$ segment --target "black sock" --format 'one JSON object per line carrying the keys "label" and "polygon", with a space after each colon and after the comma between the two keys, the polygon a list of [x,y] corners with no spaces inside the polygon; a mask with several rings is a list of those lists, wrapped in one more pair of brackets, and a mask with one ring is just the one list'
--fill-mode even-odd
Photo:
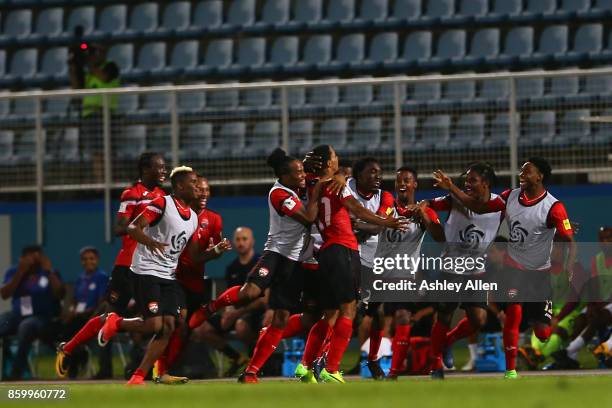
{"label": "black sock", "polygon": [[236,360],[240,358],[240,354],[233,348],[229,345],[226,345],[222,350],[221,348],[221,352],[229,358],[233,360]]}

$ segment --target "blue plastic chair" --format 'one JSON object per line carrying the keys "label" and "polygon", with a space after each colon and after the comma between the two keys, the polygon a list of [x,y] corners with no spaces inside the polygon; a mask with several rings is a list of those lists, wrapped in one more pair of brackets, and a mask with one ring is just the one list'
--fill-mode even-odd
{"label": "blue plastic chair", "polygon": [[203,60],[204,66],[217,69],[227,67],[233,63],[233,41],[230,39],[217,39],[210,41],[205,53],[204,62]]}
{"label": "blue plastic chair", "polygon": [[331,106],[336,105],[339,101],[339,88],[336,86],[317,86],[308,88],[308,104],[316,106]]}
{"label": "blue plastic chair", "polygon": [[364,34],[357,33],[353,34],[349,34],[342,37],[339,42],[336,51],[336,58],[334,59],[334,63],[338,63],[342,65],[361,62],[365,56],[365,38]]}
{"label": "blue plastic chair", "polygon": [[561,5],[560,9],[566,12],[573,13],[584,13],[589,11],[591,6],[591,0],[561,0]]}
{"label": "blue plastic chair", "polygon": [[251,137],[247,139],[247,144],[246,148],[249,154],[258,155],[269,154],[274,149],[280,145],[280,121],[264,121],[262,122],[258,122],[254,125]]}
{"label": "blue plastic chair", "polygon": [[129,29],[136,33],[147,33],[155,31],[158,27],[158,3],[142,3],[133,7],[131,11]]}
{"label": "blue plastic chair", "polygon": [[219,91],[211,91],[206,94],[207,99],[206,104],[208,107],[222,109],[236,108],[239,104],[239,94],[238,90],[230,89]]}
{"label": "blue plastic chair", "polygon": [[247,69],[247,68],[260,66],[265,63],[266,47],[266,40],[262,37],[257,38],[247,38],[239,40],[237,59],[236,63],[239,69]]}
{"label": "blue plastic chair", "polygon": [[322,0],[301,0],[293,3],[294,11],[292,22],[299,24],[315,24],[319,22],[322,18],[322,14],[323,10],[322,5]]}
{"label": "blue plastic chair", "polygon": [[251,90],[245,90],[241,91],[240,101],[241,105],[250,108],[255,108],[260,109],[268,107],[272,104],[272,89],[253,89]]}
{"label": "blue plastic chair", "polygon": [[460,0],[459,15],[463,16],[472,17],[478,17],[485,16],[488,12],[488,4],[487,0]]}
{"label": "blue plastic chair", "polygon": [[331,61],[332,55],[332,37],[329,35],[315,35],[308,38],[308,39],[304,47],[302,60],[299,65],[306,66],[326,65]]}
{"label": "blue plastic chair", "polygon": [[119,159],[136,159],[146,150],[147,128],[145,125],[131,125],[124,128],[124,132],[119,132],[116,144],[116,154]]}
{"label": "blue plastic chair", "polygon": [[573,49],[565,55],[563,59],[572,62],[579,62],[590,57],[598,57],[602,51],[603,45],[603,28],[602,24],[592,24],[586,24],[579,27],[576,31],[574,37]]}
{"label": "blue plastic chair", "polygon": [[355,0],[329,0],[327,4],[327,8],[325,17],[325,21],[335,23],[348,22],[353,20],[355,16]]}
{"label": "blue plastic chair", "polygon": [[536,77],[532,78],[525,78],[516,80],[516,88],[517,98],[522,99],[530,100],[531,99],[536,99],[544,95],[544,79],[540,77]]}
{"label": "blue plastic chair", "polygon": [[221,26],[223,22],[223,7],[222,0],[205,0],[198,3],[195,9],[192,28],[197,30],[202,29],[213,29]]}
{"label": "blue plastic chair", "polygon": [[549,90],[548,94],[558,97],[566,97],[578,94],[579,90],[579,78],[575,76],[573,77],[556,77],[550,78],[550,83]]}
{"label": "blue plastic chair", "polygon": [[557,4],[557,0],[527,0],[527,3],[525,11],[526,14],[543,15],[548,15],[556,13]]}
{"label": "blue plastic chair", "polygon": [[79,140],[79,129],[75,127],[70,127],[65,129],[64,129],[59,146],[59,150],[58,154],[59,158],[62,162],[67,162],[72,163],[80,161]]}
{"label": "blue plastic chair", "polygon": [[154,42],[152,43],[147,43],[142,46],[139,53],[135,71],[141,71],[144,73],[154,73],[161,72],[166,66],[166,42]]}
{"label": "blue plastic chair", "polygon": [[226,24],[232,26],[246,27],[254,24],[255,20],[255,0],[234,0],[230,5],[228,11]]}
{"label": "blue plastic chair", "polygon": [[533,52],[533,39],[534,31],[532,27],[517,27],[510,30],[506,36],[503,49],[503,54],[499,56],[499,59],[508,62],[515,61],[522,58],[525,59],[529,57]]}
{"label": "blue plastic chair", "polygon": [[191,92],[177,92],[177,109],[181,112],[201,112],[205,108],[206,104],[206,94],[202,91],[195,91]]}
{"label": "blue plastic chair", "polygon": [[428,61],[432,55],[432,33],[428,31],[416,31],[411,33],[406,37],[402,54],[401,59],[409,64],[416,63],[422,63]]}
{"label": "blue plastic chair", "polygon": [[499,53],[500,39],[500,34],[498,29],[494,28],[484,29],[478,31],[473,35],[470,46],[470,50],[468,56],[468,62],[476,64],[481,63],[485,60],[491,60],[497,57]]}
{"label": "blue plastic chair", "polygon": [[88,34],[92,33],[95,27],[95,8],[92,6],[83,6],[72,10],[69,16],[67,26],[67,30],[69,33],[73,33],[75,28],[79,26],[83,27],[83,34],[87,35]]}
{"label": "blue plastic chair", "polygon": [[509,81],[504,79],[488,79],[482,81],[478,97],[487,100],[501,100],[506,101],[509,96],[510,92],[510,88]]}
{"label": "blue plastic chair", "polygon": [[123,44],[117,44],[112,46],[108,51],[107,55],[107,59],[114,62],[119,68],[120,72],[124,74],[128,72],[133,68],[134,56],[134,48],[133,44],[129,43]]}
{"label": "blue plastic chair", "polygon": [[521,14],[523,5],[521,0],[492,0],[492,5],[490,13],[488,15],[488,19],[493,22],[497,22],[507,20],[513,17],[517,16]]}
{"label": "blue plastic chair", "polygon": [[394,32],[389,33],[381,33],[374,36],[370,44],[368,56],[368,61],[379,64],[392,62],[397,59],[398,49],[398,35]]}
{"label": "blue plastic chair", "polygon": [[539,63],[556,58],[563,57],[568,49],[568,27],[564,25],[553,25],[546,27],[540,36],[538,50],[530,57],[537,63]]}
{"label": "blue plastic chair", "polygon": [[4,23],[2,32],[4,38],[21,38],[29,36],[32,30],[32,10],[14,10],[9,12],[3,20]]}
{"label": "blue plastic chair", "polygon": [[382,135],[383,129],[381,117],[365,117],[357,120],[354,124],[351,132],[352,138],[350,143],[347,147],[348,150],[357,151],[366,151],[370,152],[378,149],[382,142]]}
{"label": "blue plastic chair", "polygon": [[314,125],[313,121],[309,119],[303,119],[301,120],[295,120],[290,122],[288,131],[289,135],[289,151],[301,154],[303,154],[313,148],[313,142],[312,140]]}
{"label": "blue plastic chair", "polygon": [[519,145],[537,145],[541,143],[548,143],[555,135],[556,120],[554,111],[539,111],[530,113],[524,123],[524,133],[519,139]]}
{"label": "blue plastic chair", "polygon": [[445,82],[443,88],[443,95],[444,99],[456,101],[470,101],[474,99],[476,94],[476,85],[475,81],[469,80],[464,81],[455,81]]}
{"label": "blue plastic chair", "polygon": [[37,70],[38,50],[30,48],[28,49],[19,49],[14,52],[11,59],[10,66],[9,75],[15,78],[22,78],[26,79],[31,78],[36,74]]}
{"label": "blue plastic chair", "polygon": [[269,63],[268,65],[271,67],[288,68],[298,63],[298,37],[294,36],[284,36],[282,37],[278,37],[274,42],[271,49]]}
{"label": "blue plastic chair", "polygon": [[350,105],[361,105],[366,108],[373,100],[373,95],[374,93],[372,85],[352,85],[343,87],[342,99],[342,103]]}
{"label": "blue plastic chair", "polygon": [[429,18],[436,20],[437,19],[448,18],[454,16],[455,4],[454,0],[429,0],[424,3],[426,10],[424,15]]}
{"label": "blue plastic chair", "polygon": [[127,27],[127,6],[122,4],[118,4],[114,5],[108,6],[100,11],[96,33],[97,34],[106,34],[110,35],[119,34],[125,31]]}
{"label": "blue plastic chair", "polygon": [[270,25],[272,26],[276,25],[281,26],[289,22],[290,14],[290,0],[267,0],[264,5],[262,11],[261,20],[257,24],[262,24],[266,26]]}
{"label": "blue plastic chair", "polygon": [[197,67],[199,59],[198,51],[199,45],[198,41],[194,40],[187,40],[176,43],[172,51],[170,61],[171,70],[191,70]]}
{"label": "blue plastic chair", "polygon": [[[510,115],[507,113],[503,113],[494,115],[488,123],[488,127],[490,131],[490,136],[484,139],[484,147],[498,147],[509,146],[510,136]],[[517,122],[517,129],[519,129],[520,122]],[[516,118],[521,118],[517,113]]]}
{"label": "blue plastic chair", "polygon": [[63,22],[64,10],[58,7],[57,8],[43,9],[39,14],[37,19],[36,28],[36,34],[42,36],[51,37],[55,37],[61,35],[63,30]]}
{"label": "blue plastic chair", "polygon": [[416,139],[417,129],[417,116],[401,116],[401,142],[402,150],[410,150],[414,145]]}
{"label": "blue plastic chair", "polygon": [[612,0],[595,0],[594,5],[594,9],[608,11],[612,11]]}
{"label": "blue plastic chair", "polygon": [[387,0],[363,0],[361,3],[361,7],[359,13],[359,17],[361,20],[372,21],[383,21],[387,18],[388,12],[388,4]]}
{"label": "blue plastic chair", "polygon": [[183,160],[193,158],[199,159],[207,157],[208,151],[213,147],[213,127],[211,123],[195,123],[187,126],[181,134],[179,148],[179,155]]}
{"label": "blue plastic chair", "polygon": [[15,157],[13,153],[14,149],[14,145],[15,137],[14,132],[9,130],[0,130],[0,165],[3,166],[11,165],[15,162]]}
{"label": "blue plastic chair", "polygon": [[216,157],[227,156],[238,157],[244,153],[245,144],[246,126],[245,122],[232,122],[221,125],[213,139],[214,145],[210,152],[212,156],[218,156]]}
{"label": "blue plastic chair", "polygon": [[400,22],[414,20],[418,19],[422,14],[422,5],[421,0],[395,0],[392,11],[390,21],[395,21]]}
{"label": "blue plastic chair", "polygon": [[187,1],[174,1],[167,5],[164,10],[162,20],[162,27],[167,30],[174,31],[180,31],[185,30],[190,26],[191,12],[191,3]]}
{"label": "blue plastic chair", "polygon": [[462,59],[466,53],[466,34],[464,30],[448,30],[443,32],[438,40],[437,49],[435,56],[428,64],[442,65],[446,65],[449,61],[454,62]]}
{"label": "blue plastic chair", "polygon": [[450,146],[453,148],[481,148],[485,135],[485,115],[481,113],[473,113],[471,114],[461,115],[454,124],[451,131]]}
{"label": "blue plastic chair", "polygon": [[446,148],[450,137],[450,133],[451,117],[448,115],[432,115],[425,119],[421,127],[421,134],[422,136],[420,142],[429,149],[442,149]]}
{"label": "blue plastic chair", "polygon": [[40,77],[47,80],[59,80],[66,79],[68,74],[68,68],[66,62],[68,58],[68,51],[66,47],[54,47],[47,49],[43,55],[41,63]]}
{"label": "blue plastic chair", "polygon": [[322,122],[319,131],[318,140],[327,144],[332,145],[336,151],[343,151],[347,144],[348,122],[347,118],[334,118],[332,119],[328,119]]}
{"label": "blue plastic chair", "polygon": [[592,116],[591,115],[589,109],[578,109],[574,110],[566,111],[560,119],[559,134],[550,141],[548,142],[557,145],[568,145],[578,143],[581,141],[587,140],[591,137],[590,123],[580,119]]}

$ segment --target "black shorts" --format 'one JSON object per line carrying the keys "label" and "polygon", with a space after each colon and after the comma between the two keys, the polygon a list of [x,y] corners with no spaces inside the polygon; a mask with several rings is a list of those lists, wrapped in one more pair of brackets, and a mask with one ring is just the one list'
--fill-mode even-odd
{"label": "black shorts", "polygon": [[270,296],[268,305],[272,309],[291,310],[299,307],[302,293],[303,283],[303,276],[299,262],[291,260],[284,256],[275,252],[265,251],[248,275],[246,281],[256,285],[263,291],[268,288],[270,289]]}
{"label": "black shorts", "polygon": [[459,307],[464,309],[468,307],[476,307],[487,308],[488,291],[468,291],[464,290],[468,281],[486,280],[484,274],[470,275],[465,275],[443,272],[441,272],[436,279],[439,281],[445,281],[451,284],[461,284],[462,290],[458,293],[450,293],[446,291],[440,293],[434,292],[428,293],[428,298],[436,310],[443,312],[451,313]]}
{"label": "black shorts", "polygon": [[110,310],[124,317],[127,313],[127,307],[130,301],[133,297],[133,286],[134,274],[128,266],[114,265],[106,294],[106,299],[110,306]]}
{"label": "black shorts", "polygon": [[531,303],[533,302],[538,303],[550,301],[552,297],[551,273],[546,270],[541,271],[537,270],[522,270],[505,265],[497,271],[492,277],[493,281],[497,283],[499,289],[493,293],[495,302],[523,303],[527,302]]}
{"label": "black shorts", "polygon": [[319,251],[319,265],[321,273],[320,299],[321,307],[325,310],[336,309],[342,304],[349,303],[359,298],[360,280],[360,257],[357,251],[338,244],[334,244]]}
{"label": "black shorts", "polygon": [[[258,333],[262,327],[262,323],[265,311],[263,309],[244,314],[237,320],[242,320],[246,322],[254,333]],[[212,316],[207,321],[215,330],[218,334],[225,334],[230,332],[235,329],[235,325],[224,330],[221,326],[222,315],[221,313],[217,313]]]}
{"label": "black shorts", "polygon": [[201,306],[206,303],[210,300],[208,296],[203,292],[194,292],[179,284],[178,283],[179,290],[177,291],[178,295],[178,306],[182,309],[187,309],[187,314],[190,315],[195,311]]}
{"label": "black shorts", "polygon": [[[550,325],[553,313],[552,308],[552,301],[535,302],[525,302],[521,303],[522,311],[521,332],[536,323],[541,323],[546,325]],[[504,310],[509,303],[497,303],[497,305],[500,310]]]}
{"label": "black shorts", "polygon": [[302,307],[303,312],[317,313],[320,309],[320,290],[322,275],[319,267],[315,268],[306,268],[301,266],[303,278]]}
{"label": "black shorts", "polygon": [[139,310],[145,319],[158,316],[171,316],[178,317],[180,313],[181,303],[183,299],[182,289],[176,280],[165,279],[150,275],[142,275],[134,274],[134,289],[136,302]]}

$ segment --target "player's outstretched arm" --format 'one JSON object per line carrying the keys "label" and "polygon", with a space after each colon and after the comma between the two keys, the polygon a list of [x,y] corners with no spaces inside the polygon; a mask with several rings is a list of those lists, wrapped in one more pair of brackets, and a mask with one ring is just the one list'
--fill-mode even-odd
{"label": "player's outstretched arm", "polygon": [[421,200],[421,202],[412,206],[412,210],[413,210],[416,216],[426,230],[436,242],[446,242],[444,230],[435,211],[428,207],[427,202]]}
{"label": "player's outstretched arm", "polygon": [[148,226],[149,222],[145,216],[142,213],[133,222],[129,224],[127,231],[129,236],[139,243],[145,246],[153,253],[160,256],[163,256],[165,247],[169,245],[166,243],[162,243],[154,240],[148,236],[144,232],[144,228]]}
{"label": "player's outstretched arm", "polygon": [[226,252],[232,249],[231,242],[226,238],[221,239],[216,245],[212,237],[209,240],[208,246],[205,250],[202,245],[194,234],[194,239],[191,240],[187,249],[191,258],[197,263],[204,262],[219,258]]}
{"label": "player's outstretched arm", "polygon": [[404,229],[408,221],[392,217],[382,218],[364,207],[353,197],[350,196],[341,202],[343,206],[361,220],[371,224],[394,229]]}
{"label": "player's outstretched arm", "polygon": [[308,227],[317,219],[318,213],[318,207],[321,190],[324,184],[325,184],[329,181],[328,179],[324,180],[320,179],[309,191],[308,203],[305,207],[301,207],[296,211],[291,214],[290,217]]}
{"label": "player's outstretched arm", "polygon": [[450,177],[440,170],[433,171],[434,185],[435,186],[448,191],[460,202],[467,208],[479,214],[481,214],[500,211],[497,209],[493,210],[489,205],[488,202],[482,202],[469,196],[453,183]]}

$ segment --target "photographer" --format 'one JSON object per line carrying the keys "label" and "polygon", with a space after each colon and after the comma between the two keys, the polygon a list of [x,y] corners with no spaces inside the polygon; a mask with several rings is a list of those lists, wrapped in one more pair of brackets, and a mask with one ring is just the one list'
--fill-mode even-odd
{"label": "photographer", "polygon": [[[91,44],[81,41],[82,27],[76,27],[74,35],[76,40],[74,45],[70,47],[69,60],[69,71],[71,86],[75,89],[93,89],[116,88],[120,86],[119,69],[115,63],[106,59],[106,47],[96,44]],[[84,158],[92,161],[94,177],[98,181],[102,181],[103,169],[103,99],[102,94],[83,96],[78,107],[81,119],[80,124],[80,149]],[[109,95],[108,101],[111,115],[117,111],[118,103],[117,95]]]}

